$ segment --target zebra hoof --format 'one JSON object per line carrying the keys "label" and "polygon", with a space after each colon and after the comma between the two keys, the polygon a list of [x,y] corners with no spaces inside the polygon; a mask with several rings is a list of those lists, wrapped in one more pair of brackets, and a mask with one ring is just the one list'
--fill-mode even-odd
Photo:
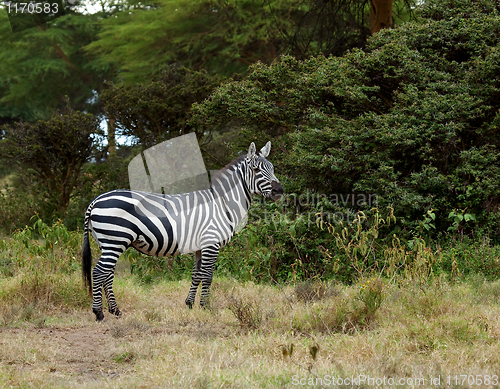
{"label": "zebra hoof", "polygon": [[203,309],[210,309],[210,306],[208,302],[200,302],[200,307]]}
{"label": "zebra hoof", "polygon": [[118,309],[114,309],[116,310],[109,310],[110,313],[115,315],[117,318],[121,318],[122,314],[122,312]]}
{"label": "zebra hoof", "polygon": [[93,310],[93,312],[96,316],[96,321],[98,322],[102,322],[104,319],[104,315],[102,310]]}
{"label": "zebra hoof", "polygon": [[186,304],[190,310],[191,309],[193,308],[193,302],[186,301]]}

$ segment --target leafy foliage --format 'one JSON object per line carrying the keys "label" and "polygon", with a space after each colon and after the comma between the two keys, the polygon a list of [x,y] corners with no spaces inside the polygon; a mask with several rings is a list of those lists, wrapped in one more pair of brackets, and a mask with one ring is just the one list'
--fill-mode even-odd
{"label": "leafy foliage", "polygon": [[50,213],[63,214],[69,203],[72,191],[77,184],[83,164],[91,157],[93,150],[92,134],[100,133],[99,122],[93,115],[71,110],[66,99],[66,106],[47,120],[40,120],[33,124],[25,122],[17,123],[14,127],[4,126],[5,139],[1,143],[0,154],[6,163],[12,164],[19,170],[20,174],[32,183],[32,190],[39,193],[45,201],[44,211]]}
{"label": "leafy foliage", "polygon": [[84,53],[82,47],[94,40],[99,28],[97,15],[82,15],[69,11],[66,15],[60,17],[47,24],[12,34],[6,12],[0,12],[0,117],[20,119],[30,121],[49,118],[58,107],[62,98],[68,95],[73,107],[80,110],[87,110],[95,113],[99,110],[94,94],[101,90],[104,82],[114,71],[110,63]]}
{"label": "leafy foliage", "polygon": [[0,218],[2,221],[1,232],[9,234],[13,233],[15,230],[23,228],[29,224],[31,218],[35,213],[39,207],[38,201],[26,188],[21,185],[15,185],[13,186],[7,186],[0,191]]}
{"label": "leafy foliage", "polygon": [[[416,4],[411,0],[390,1],[372,0],[311,0],[302,2],[301,13],[297,15],[292,29],[283,33],[288,35],[288,53],[301,60],[305,59],[312,55],[322,54],[326,56],[332,55],[337,56],[343,55],[351,48],[364,48],[370,35],[378,31],[382,28],[390,28],[411,17]],[[369,15],[369,23],[366,22]],[[384,16],[388,16],[387,20]]]}
{"label": "leafy foliage", "polygon": [[447,216],[453,209],[475,215],[476,223],[468,222],[466,233],[478,227],[498,233],[498,208],[500,197],[499,121],[500,71],[500,17],[493,1],[457,1],[427,1],[422,10],[422,19],[391,30],[383,30],[370,41],[366,51],[353,50],[340,58],[317,57],[302,61],[287,56],[270,66],[260,63],[252,66],[248,79],[226,83],[216,90],[208,101],[194,107],[193,124],[214,125],[230,122],[247,126],[271,136],[283,136],[282,169],[298,184],[301,191],[306,188],[325,193],[354,193],[377,194],[381,206],[392,204],[402,229],[416,227],[420,216],[432,208],[436,216],[434,223],[437,231],[446,231],[450,224]]}
{"label": "leafy foliage", "polygon": [[195,72],[179,66],[170,66],[163,69],[156,74],[151,83],[129,87],[123,84],[115,85],[103,92],[100,97],[105,106],[105,111],[108,116],[115,119],[120,133],[127,136],[132,136],[139,140],[141,145],[146,148],[167,139],[194,131],[197,133],[198,138],[203,137],[203,127],[194,128],[188,124],[192,103],[203,101],[220,82],[221,78],[209,76],[206,72]]}
{"label": "leafy foliage", "polygon": [[43,306],[46,310],[48,306],[57,306],[68,305],[82,307],[89,303],[88,297],[79,282],[81,234],[77,232],[69,232],[60,220],[51,226],[47,225],[40,219],[35,216],[33,225],[18,231],[9,238],[0,240],[0,277],[9,277],[12,281],[0,295],[0,299],[4,300],[9,298],[22,306]]}
{"label": "leafy foliage", "polygon": [[[245,71],[247,66],[259,59],[272,60],[276,54],[275,42],[281,39],[276,30],[268,30],[269,10],[262,12],[261,2],[252,1],[242,4],[232,1],[222,1],[200,0],[193,1],[179,0],[173,1],[159,0],[153,7],[125,11],[103,22],[104,29],[99,39],[88,45],[86,50],[106,60],[118,63],[122,71],[119,76],[128,84],[148,79],[160,66],[180,61],[183,65],[195,70],[208,69],[219,74],[229,75]],[[281,0],[273,3],[283,4],[288,6],[290,2]],[[287,17],[280,23],[288,23]]]}
{"label": "leafy foliage", "polygon": [[[88,52],[105,60],[117,64],[121,70],[119,77],[129,85],[149,78],[160,66],[177,62],[193,70],[207,69],[211,73],[227,76],[246,72],[248,66],[259,61],[270,64],[279,54],[289,53],[299,58],[306,58],[311,55],[324,54],[342,55],[348,48],[363,47],[370,32],[365,17],[370,13],[369,0],[301,1],[294,0],[250,1],[240,2],[232,0],[159,0],[150,6],[124,10],[102,22],[103,29],[98,39],[87,46]],[[407,13],[411,8],[412,0],[399,1]]]}

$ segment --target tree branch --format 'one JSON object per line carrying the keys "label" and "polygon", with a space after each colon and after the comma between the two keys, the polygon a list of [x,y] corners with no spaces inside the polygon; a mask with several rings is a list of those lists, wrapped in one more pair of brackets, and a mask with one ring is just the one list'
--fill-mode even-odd
{"label": "tree branch", "polygon": [[[87,82],[92,83],[91,77],[84,73],[74,65],[61,48],[56,44],[49,39],[47,38],[49,42],[53,47],[60,57],[71,69],[75,71],[83,78],[87,81]],[[46,32],[39,24],[37,27],[40,31],[45,32]]]}

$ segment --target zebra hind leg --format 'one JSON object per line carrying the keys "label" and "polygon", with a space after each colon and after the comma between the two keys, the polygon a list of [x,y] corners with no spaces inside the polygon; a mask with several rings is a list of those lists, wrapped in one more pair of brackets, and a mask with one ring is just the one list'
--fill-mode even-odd
{"label": "zebra hind leg", "polygon": [[109,308],[116,314],[117,307],[112,290],[112,285],[114,270],[117,260],[121,252],[120,253],[113,251],[103,251],[101,257],[92,272],[93,284],[93,303],[92,308],[93,312],[96,316],[96,321],[102,321],[104,318],[102,302],[102,290],[104,286],[109,303],[111,295],[112,297],[112,304]]}
{"label": "zebra hind leg", "polygon": [[192,282],[189,293],[185,301],[186,304],[191,310],[194,303],[198,287],[201,281],[198,275],[199,275],[201,264],[201,260],[202,256],[201,251],[196,251],[195,254],[193,269],[192,276]]}
{"label": "zebra hind leg", "polygon": [[114,268],[113,270],[108,276],[104,282],[104,289],[108,305],[108,311],[118,317],[121,317],[121,312],[118,308],[116,302],[112,288],[113,281],[114,277]]}

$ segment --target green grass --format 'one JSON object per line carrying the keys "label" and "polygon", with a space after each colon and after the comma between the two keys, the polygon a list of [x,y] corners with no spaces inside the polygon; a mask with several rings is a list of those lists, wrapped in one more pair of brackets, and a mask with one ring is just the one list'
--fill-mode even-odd
{"label": "green grass", "polygon": [[[500,282],[481,274],[464,275],[427,271],[424,276],[416,274],[416,269],[429,270],[429,264],[416,254],[413,260],[385,278],[375,273],[364,275],[350,285],[331,280],[313,280],[283,283],[257,283],[226,275],[214,278],[209,309],[187,309],[184,302],[190,283],[189,278],[161,277],[160,272],[145,283],[144,273],[132,273],[126,259],[119,263],[114,284],[115,294],[123,316],[120,320],[107,313],[105,323],[95,323],[91,308],[91,302],[82,285],[79,265],[80,233],[72,233],[57,225],[50,227],[38,225],[37,230],[24,230],[0,242],[0,387],[101,388],[173,387],[188,388],[271,388],[294,387],[297,379],[314,380],[330,376],[344,378],[361,375],[377,378],[405,379],[439,377],[444,383],[449,375],[466,374],[482,377],[500,372]],[[139,259],[131,253],[131,263]],[[413,386],[407,382],[402,388]]]}
{"label": "green grass", "polygon": [[[381,293],[382,298],[378,309],[368,313],[363,283],[347,286],[336,283],[322,284],[326,291],[322,296],[309,299],[303,297],[305,286],[291,285],[267,286],[225,278],[215,279],[210,309],[186,309],[184,302],[190,281],[159,281],[154,284],[142,284],[135,276],[122,274],[117,277],[115,289],[124,317],[118,320],[108,314],[104,324],[95,323],[88,298],[84,307],[78,300],[48,303],[39,299],[23,305],[14,294],[3,293],[0,298],[0,342],[0,385],[18,387],[136,387],[228,387],[255,388],[292,387],[293,376],[310,379],[332,375],[345,378],[354,375],[401,378],[441,376],[441,380],[453,374],[493,375],[500,370],[500,307],[494,293],[500,282],[469,280],[450,282],[441,277],[426,285],[399,280],[374,280],[377,284],[370,293]],[[2,277],[0,281],[0,290],[6,290],[21,282],[18,278]],[[64,282],[53,284],[55,294]],[[314,346],[319,349],[314,360],[311,350]],[[311,291],[319,286],[310,284]]]}

